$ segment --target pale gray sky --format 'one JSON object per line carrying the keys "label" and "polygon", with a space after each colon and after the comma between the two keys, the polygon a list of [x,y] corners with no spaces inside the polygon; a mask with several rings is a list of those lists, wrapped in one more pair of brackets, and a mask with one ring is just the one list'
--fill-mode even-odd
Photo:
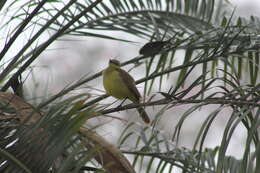
{"label": "pale gray sky", "polygon": [[231,0],[229,1],[237,7],[237,12],[242,15],[245,16],[255,15],[256,16],[260,16],[260,0]]}

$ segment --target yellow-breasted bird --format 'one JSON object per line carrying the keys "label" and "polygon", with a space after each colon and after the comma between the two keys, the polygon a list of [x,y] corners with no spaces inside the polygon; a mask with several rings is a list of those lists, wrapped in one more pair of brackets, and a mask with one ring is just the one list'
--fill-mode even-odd
{"label": "yellow-breasted bird", "polygon": [[[140,94],[136,87],[135,81],[134,80],[130,74],[120,68],[120,63],[118,60],[112,59],[109,61],[109,65],[103,72],[103,85],[108,95],[110,95],[118,99],[126,99],[126,98],[132,101],[133,103],[140,104],[141,95]],[[139,106],[137,109],[141,117],[145,123],[149,123],[150,121],[149,117],[148,116],[143,107]]]}

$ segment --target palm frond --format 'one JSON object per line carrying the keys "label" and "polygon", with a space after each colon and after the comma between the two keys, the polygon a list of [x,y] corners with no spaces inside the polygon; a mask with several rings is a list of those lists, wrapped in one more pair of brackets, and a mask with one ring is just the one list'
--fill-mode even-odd
{"label": "palm frond", "polygon": [[[85,159],[88,155],[86,151],[86,155],[80,157],[84,145],[78,143],[79,139],[75,135],[86,119],[91,114],[92,110],[88,109],[78,112],[78,109],[82,106],[83,102],[82,100],[76,100],[83,97],[76,97],[68,99],[61,103],[51,107],[45,114],[41,115],[38,113],[38,118],[35,117],[35,111],[32,106],[20,100],[13,96],[9,106],[5,106],[0,110],[4,111],[1,116],[1,165],[0,167],[1,171],[14,171],[19,172],[23,170],[27,172],[47,172],[52,166],[60,169],[66,167],[63,163],[58,162],[59,159],[64,160],[73,158],[63,156],[64,150],[69,154],[74,154],[73,161],[77,158]],[[9,107],[13,110],[13,116],[6,114],[9,113],[4,110]],[[24,112],[24,106],[27,106],[27,112]],[[23,105],[23,109],[17,109],[22,106]],[[5,101],[2,97],[1,102]],[[23,115],[24,116],[19,117],[19,115]],[[11,118],[6,119],[8,116]],[[25,119],[22,117],[27,116]]]}
{"label": "palm frond", "polygon": [[[219,163],[222,163],[223,165],[222,169],[229,172],[236,173],[241,169],[241,165],[242,161],[237,159],[232,156],[225,155],[218,160],[221,148],[217,147],[212,149],[206,148],[200,151],[186,149],[188,148],[179,147],[174,143],[166,139],[161,132],[157,131],[153,131],[151,133],[150,129],[138,127],[141,131],[132,131],[128,126],[125,130],[125,135],[121,138],[125,140],[119,143],[124,153],[130,155],[134,155],[133,165],[136,165],[137,163],[141,164],[139,170],[144,168],[141,165],[147,164],[145,171],[150,172],[171,172],[177,168],[190,173],[195,172],[217,172]],[[124,143],[128,145],[131,140],[133,143],[133,139],[136,139],[136,145],[132,148],[124,148]],[[133,123],[129,126],[135,126]],[[133,135],[136,136],[138,137],[133,137]],[[149,144],[149,147],[146,145]]]}

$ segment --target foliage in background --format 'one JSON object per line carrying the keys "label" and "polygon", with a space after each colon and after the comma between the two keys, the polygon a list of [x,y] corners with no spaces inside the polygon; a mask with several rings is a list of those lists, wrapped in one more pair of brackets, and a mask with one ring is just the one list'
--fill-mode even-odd
{"label": "foliage in background", "polygon": [[[157,41],[163,41],[158,50],[153,46],[149,48],[155,53],[141,55],[122,63],[123,66],[133,64],[138,68],[140,64],[144,64],[146,69],[146,75],[136,83],[145,82],[144,95],[149,95],[153,89],[157,91],[160,99],[152,99],[142,105],[149,106],[156,106],[162,108],[158,113],[152,125],[153,129],[139,127],[141,133],[137,133],[132,130],[133,123],[127,126],[119,141],[119,149],[128,140],[137,141],[131,149],[121,151],[134,156],[132,167],[117,149],[92,134],[88,134],[90,130],[81,128],[82,124],[89,119],[101,115],[137,107],[133,104],[108,109],[98,102],[108,97],[104,95],[97,98],[92,97],[90,92],[85,97],[81,95],[66,99],[62,99],[70,92],[100,76],[101,72],[80,80],[35,106],[30,106],[30,111],[25,118],[21,119],[21,110],[17,108],[17,99],[7,101],[5,97],[1,98],[1,117],[0,130],[1,136],[0,169],[9,172],[20,170],[26,172],[32,172],[37,169],[43,172],[78,172],[83,171],[120,172],[134,172],[133,167],[138,171],[142,170],[148,172],[172,172],[177,168],[183,172],[226,172],[257,173],[260,169],[260,149],[258,128],[260,124],[259,117],[260,113],[259,52],[259,18],[252,16],[248,19],[235,16],[227,2],[210,0],[169,0],[165,1],[157,0],[98,0],[94,1],[88,0],[43,0],[39,1],[27,0],[18,0],[11,2],[1,1],[0,8],[3,21],[0,27],[2,31],[7,31],[2,41],[0,56],[1,66],[0,80],[2,93],[11,87],[21,97],[21,76],[30,66],[46,49],[50,44],[67,35],[103,38],[127,42],[133,41],[112,37],[99,31],[119,31],[149,40],[153,43]],[[196,111],[208,105],[219,106],[207,116],[200,128],[192,149],[182,148],[172,144],[180,139],[183,123]],[[172,140],[163,138],[156,128],[157,123],[166,111],[177,105],[193,104],[181,117],[176,127],[172,127]],[[232,111],[227,114],[228,120],[223,131],[222,140],[218,147],[211,149],[203,145],[213,122],[219,114],[227,108]],[[246,128],[247,132],[243,157],[238,159],[226,154],[233,132],[241,124]],[[18,39],[29,32],[29,37],[15,53],[9,53]],[[177,82],[169,80],[173,73],[178,74]],[[35,112],[42,115],[34,121],[28,121],[34,117]],[[162,89],[167,80],[170,90]],[[112,159],[118,166],[108,164]],[[178,51],[182,51],[185,56],[179,57]],[[193,77],[194,72],[199,73],[197,78]],[[87,96],[89,101],[84,101]]]}

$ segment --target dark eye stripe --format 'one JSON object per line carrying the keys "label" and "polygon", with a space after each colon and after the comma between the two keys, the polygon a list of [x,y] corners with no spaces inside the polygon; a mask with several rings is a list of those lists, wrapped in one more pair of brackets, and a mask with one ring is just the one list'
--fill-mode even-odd
{"label": "dark eye stripe", "polygon": [[121,63],[117,60],[114,59],[110,60],[110,63],[114,64],[119,66],[120,64]]}

